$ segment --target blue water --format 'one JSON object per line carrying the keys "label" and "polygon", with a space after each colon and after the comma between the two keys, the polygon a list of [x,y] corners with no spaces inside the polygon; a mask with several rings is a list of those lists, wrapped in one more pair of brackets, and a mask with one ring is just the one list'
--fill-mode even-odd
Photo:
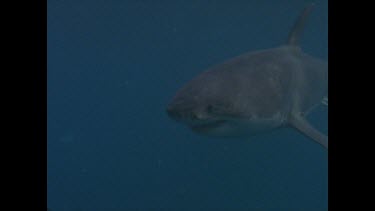
{"label": "blue water", "polygon": [[[327,150],[291,129],[283,129],[244,140],[211,138],[199,136],[168,118],[165,112],[165,106],[180,86],[209,66],[248,51],[278,46],[284,42],[294,21],[308,1],[300,0],[281,1],[275,0],[250,1],[208,0],[166,0],[162,1],[144,0],[48,0],[48,206],[53,211],[175,211],[285,210],[314,211],[327,210],[328,193]],[[316,6],[310,17],[301,41],[302,48],[311,55],[327,60],[328,1],[316,1]],[[308,118],[320,130],[327,134],[327,107],[319,106]]]}

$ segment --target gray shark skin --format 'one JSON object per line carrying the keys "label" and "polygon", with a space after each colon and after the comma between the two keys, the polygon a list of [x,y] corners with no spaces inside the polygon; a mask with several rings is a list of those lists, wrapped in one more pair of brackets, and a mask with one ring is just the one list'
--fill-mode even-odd
{"label": "gray shark skin", "polygon": [[296,129],[300,132],[328,149],[328,137],[314,128],[305,118],[310,111],[324,101],[328,106],[328,66],[327,62],[313,57],[303,52],[298,45],[298,41],[307,17],[314,6],[310,4],[304,9],[295,24],[289,35],[287,44],[274,48],[246,53],[214,66],[205,71],[182,87],[176,94],[167,107],[167,114],[173,119],[186,125],[195,132],[204,135],[222,137],[245,137],[283,127],[291,127]]}

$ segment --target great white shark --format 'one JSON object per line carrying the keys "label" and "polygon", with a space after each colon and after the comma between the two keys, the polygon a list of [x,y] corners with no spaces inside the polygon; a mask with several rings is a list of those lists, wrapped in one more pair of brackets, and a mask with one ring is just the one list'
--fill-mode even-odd
{"label": "great white shark", "polygon": [[310,3],[301,13],[289,34],[286,44],[275,48],[255,51],[243,54],[213,66],[190,81],[179,90],[168,105],[167,110],[169,117],[188,126],[195,132],[206,135],[227,137],[242,136],[249,136],[283,127],[291,127],[296,129],[300,132],[328,149],[328,135],[324,135],[309,123],[306,118],[310,111],[321,103],[328,105],[328,66],[327,62],[304,53],[299,46],[299,39],[305,25],[306,20],[314,5]]}

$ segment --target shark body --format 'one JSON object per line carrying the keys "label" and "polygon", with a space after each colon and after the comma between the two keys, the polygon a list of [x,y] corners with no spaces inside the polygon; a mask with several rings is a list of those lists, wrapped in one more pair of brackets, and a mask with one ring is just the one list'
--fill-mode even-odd
{"label": "shark body", "polygon": [[167,113],[173,119],[186,125],[195,132],[204,135],[226,137],[241,136],[248,136],[276,129],[282,127],[292,127],[328,149],[328,137],[317,130],[305,119],[306,115],[315,107],[322,103],[328,105],[328,62],[311,56],[303,52],[298,44],[299,39],[307,18],[314,5],[308,5],[303,11],[295,23],[289,35],[287,43],[275,48],[250,52],[233,58],[213,66],[188,82],[175,95],[167,107]]}

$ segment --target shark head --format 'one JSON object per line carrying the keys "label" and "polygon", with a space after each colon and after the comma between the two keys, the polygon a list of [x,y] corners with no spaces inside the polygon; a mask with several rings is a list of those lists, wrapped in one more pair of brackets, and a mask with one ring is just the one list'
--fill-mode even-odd
{"label": "shark head", "polygon": [[169,117],[187,126],[195,132],[203,135],[216,136],[242,136],[245,132],[246,134],[259,131],[264,126],[265,120],[260,114],[266,113],[267,106],[263,106],[258,97],[264,97],[256,90],[252,91],[244,88],[248,83],[248,80],[243,78],[240,74],[233,74],[233,72],[219,71],[215,69],[205,72],[189,82],[179,90],[168,105],[166,109]]}
{"label": "shark head", "polygon": [[220,117],[218,108],[219,102],[222,106],[222,109],[229,106],[229,102],[218,98],[220,97],[216,93],[221,92],[221,86],[217,86],[218,82],[214,80],[209,80],[206,78],[201,77],[201,78],[196,79],[187,84],[178,91],[167,107],[167,112],[170,118],[171,118],[190,127],[194,132],[203,133],[208,132],[216,129],[226,122],[226,118],[224,116]]}

